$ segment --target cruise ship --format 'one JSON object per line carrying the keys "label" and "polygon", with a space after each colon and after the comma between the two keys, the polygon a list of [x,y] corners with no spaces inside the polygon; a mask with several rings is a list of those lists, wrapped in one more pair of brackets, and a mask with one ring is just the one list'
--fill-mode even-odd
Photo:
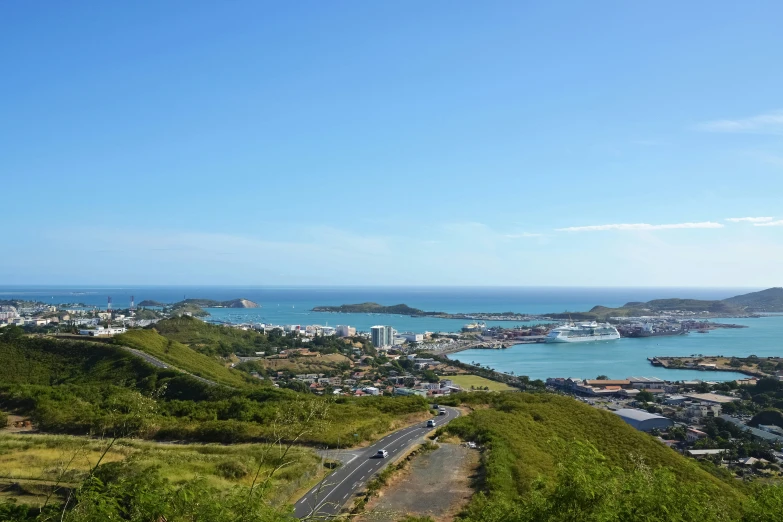
{"label": "cruise ship", "polygon": [[615,340],[620,338],[620,335],[616,328],[606,323],[591,322],[587,323],[572,324],[552,329],[546,337],[546,343],[567,343],[596,341]]}

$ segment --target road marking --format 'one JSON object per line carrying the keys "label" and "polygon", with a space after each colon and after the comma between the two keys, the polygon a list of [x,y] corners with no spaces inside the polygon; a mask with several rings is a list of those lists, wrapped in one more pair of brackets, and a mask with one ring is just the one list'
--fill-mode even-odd
{"label": "road marking", "polygon": [[346,499],[349,495],[350,494],[346,494],[343,498],[344,499]]}
{"label": "road marking", "polygon": [[365,477],[365,475],[363,475],[360,480],[363,480]]}
{"label": "road marking", "polygon": [[[324,496],[321,501],[313,509],[314,513],[321,505],[325,503],[327,498],[347,480],[350,476],[361,468],[361,465],[352,471],[341,481],[328,492]],[[403,434],[386,445],[391,445],[403,438],[410,433],[403,431]],[[383,463],[383,460],[379,460],[375,465],[376,467]],[[412,432],[418,429],[427,429],[425,428],[412,428],[411,431]],[[376,446],[380,445],[380,441],[374,445]],[[387,437],[380,440],[382,441],[391,436],[387,436]],[[316,486],[317,487],[321,486],[320,485]]]}

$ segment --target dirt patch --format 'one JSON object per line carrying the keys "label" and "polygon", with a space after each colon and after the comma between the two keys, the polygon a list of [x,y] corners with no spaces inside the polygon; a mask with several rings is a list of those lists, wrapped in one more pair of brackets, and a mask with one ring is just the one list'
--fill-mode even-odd
{"label": "dirt patch", "polygon": [[424,453],[413,460],[408,468],[394,477],[391,484],[382,490],[379,495],[369,502],[363,515],[358,518],[358,522],[395,522],[407,515],[429,516],[439,522],[450,521],[472,496],[473,492],[470,486],[471,479],[479,465],[479,452],[457,444],[439,443],[439,449]]}

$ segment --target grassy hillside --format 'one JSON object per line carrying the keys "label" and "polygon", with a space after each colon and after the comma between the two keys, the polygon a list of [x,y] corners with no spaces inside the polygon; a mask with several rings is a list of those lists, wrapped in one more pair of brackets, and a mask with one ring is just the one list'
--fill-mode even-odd
{"label": "grassy hillside", "polygon": [[[0,339],[0,409],[31,417],[36,426],[46,432],[75,434],[132,433],[136,437],[209,442],[251,442],[270,439],[282,425],[313,417],[313,426],[300,438],[300,442],[334,446],[339,439],[343,445],[371,440],[404,422],[423,419],[429,415],[427,401],[420,397],[331,398],[274,388],[255,379],[256,385],[235,387],[209,386],[171,369],[156,368],[116,346],[95,343],[62,341],[49,338],[23,337],[11,340]],[[234,372],[218,375],[215,366],[224,372],[230,372],[208,357],[197,353],[178,343],[169,343],[154,331],[136,331],[130,343],[162,359],[168,357],[184,365],[195,365],[194,372],[214,378],[235,378]]]}
{"label": "grassy hillside", "polygon": [[178,368],[193,374],[228,386],[243,387],[255,384],[257,381],[240,372],[227,368],[217,360],[194,350],[180,343],[161,335],[155,330],[131,330],[123,334],[115,337],[115,343],[137,349],[153,356]]}
{"label": "grassy hillside", "polygon": [[726,299],[724,302],[732,306],[745,309],[750,312],[783,312],[783,287],[775,287],[764,290],[741,295]]}
{"label": "grassy hillside", "polygon": [[173,376],[174,371],[160,372],[139,358],[117,347],[99,343],[64,341],[56,341],[44,338],[26,338],[16,342],[0,341],[0,383],[11,384],[45,385],[50,386],[64,384],[102,383],[132,386],[140,386],[146,381],[155,377],[160,373]]}
{"label": "grassy hillside", "polygon": [[673,299],[660,299],[647,302],[630,302],[620,307],[615,308],[597,305],[587,312],[569,312],[546,314],[554,318],[580,320],[592,320],[605,321],[612,317],[631,317],[647,315],[651,312],[662,312],[678,310],[682,311],[699,312],[705,311],[715,314],[729,316],[740,316],[748,312],[727,302],[717,300]]}
{"label": "grassy hillside", "polygon": [[[648,476],[662,483],[649,485],[650,491],[666,484],[676,483],[691,485],[695,497],[719,507],[732,517],[737,515],[738,505],[745,497],[741,491],[704,470],[694,461],[688,460],[646,434],[633,429],[612,413],[595,409],[569,398],[555,395],[522,393],[518,394],[472,394],[462,398],[480,407],[467,416],[459,417],[444,429],[466,440],[475,441],[490,449],[482,455],[485,474],[481,485],[484,495],[475,498],[467,510],[466,520],[571,520],[573,518],[544,515],[542,510],[560,488],[576,487],[569,480],[588,480],[591,473],[598,479],[607,469],[609,477],[625,477],[629,483],[640,478],[636,474],[640,469],[663,470],[658,478],[650,471]],[[586,474],[586,478],[562,477],[564,468]],[[615,518],[593,518],[585,511],[572,520],[615,520]],[[711,511],[703,514],[705,520],[723,520]],[[593,485],[598,489],[608,486],[606,482]],[[674,518],[678,520],[695,520],[699,518]],[[622,509],[618,506],[612,506],[617,513]]]}
{"label": "grassy hillside", "polygon": [[174,341],[184,344],[197,351],[209,355],[227,356],[233,353],[244,355],[251,355],[257,351],[262,351],[270,345],[268,338],[264,334],[251,330],[245,330],[212,324],[191,317],[183,316],[160,321],[154,325],[154,329],[162,335]]}

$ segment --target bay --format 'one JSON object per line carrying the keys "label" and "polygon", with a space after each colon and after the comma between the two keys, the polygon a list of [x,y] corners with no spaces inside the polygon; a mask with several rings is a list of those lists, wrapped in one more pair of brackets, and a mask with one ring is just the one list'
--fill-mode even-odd
{"label": "bay", "polygon": [[[538,314],[549,312],[590,310],[594,305],[618,306],[627,302],[676,297],[703,299],[720,299],[756,290],[748,288],[588,288],[530,287],[407,287],[157,286],[29,286],[16,285],[0,287],[0,299],[22,298],[56,304],[64,302],[80,302],[105,309],[108,295],[112,297],[114,308],[127,308],[133,295],[137,304],[146,299],[169,303],[188,298],[223,300],[247,298],[263,306],[256,309],[209,309],[211,320],[239,323],[349,325],[366,332],[375,324],[390,325],[401,332],[458,332],[467,321],[378,314],[345,314],[310,312],[314,306],[350,304],[370,301],[385,305],[404,304],[427,311],[460,312],[511,312]],[[602,343],[517,345],[506,350],[472,350],[452,355],[455,359],[466,362],[475,361],[499,370],[537,378],[558,377],[593,378],[600,374],[621,378],[637,375],[655,376],[669,380],[723,380],[739,378],[742,374],[680,370],[668,370],[651,366],[646,357],[672,355],[687,356],[691,354],[781,356],[783,351],[783,317],[774,316],[757,319],[740,319],[727,321],[746,324],[751,328],[715,330],[707,334],[691,334],[687,336],[628,339]],[[510,327],[517,323],[503,321],[486,323]]]}
{"label": "bay", "polygon": [[688,356],[697,354],[735,356],[780,356],[783,351],[783,316],[768,316],[754,319],[726,319],[717,321],[746,325],[750,328],[713,330],[705,334],[693,333],[683,336],[637,338],[623,338],[618,340],[589,343],[564,343],[516,345],[504,350],[469,350],[449,355],[453,359],[468,363],[475,362],[502,372],[528,376],[532,379],[544,379],[552,377],[595,378],[599,375],[605,375],[613,379],[622,379],[632,376],[656,377],[670,381],[685,380],[725,381],[744,377],[742,373],[671,369],[652,366],[646,358],[657,356]]}

